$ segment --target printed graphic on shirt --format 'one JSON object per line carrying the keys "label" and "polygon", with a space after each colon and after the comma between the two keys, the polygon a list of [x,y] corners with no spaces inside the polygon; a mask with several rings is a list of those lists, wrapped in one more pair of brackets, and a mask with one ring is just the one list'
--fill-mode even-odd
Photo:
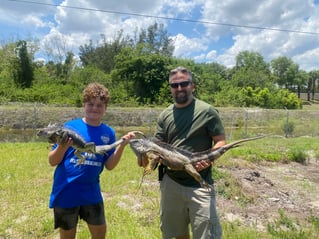
{"label": "printed graphic on shirt", "polygon": [[109,144],[110,140],[111,139],[107,136],[101,136],[101,141],[102,139],[103,144]]}
{"label": "printed graphic on shirt", "polygon": [[81,154],[83,158],[79,158],[75,156],[72,159],[71,157],[70,163],[76,164],[74,165],[76,166],[87,165],[93,166],[100,167],[102,166],[102,163],[97,156],[93,153],[84,152]]}

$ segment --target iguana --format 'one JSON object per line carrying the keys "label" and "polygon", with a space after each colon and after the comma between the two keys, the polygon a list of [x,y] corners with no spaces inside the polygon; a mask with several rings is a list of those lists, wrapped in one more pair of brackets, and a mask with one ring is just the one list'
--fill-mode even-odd
{"label": "iguana", "polygon": [[140,166],[144,167],[144,175],[149,173],[156,168],[159,163],[164,165],[173,170],[184,170],[200,183],[201,186],[207,188],[211,187],[201,176],[194,167],[194,164],[202,160],[208,160],[212,162],[218,158],[222,155],[228,150],[235,147],[239,146],[240,143],[242,143],[263,138],[264,136],[258,136],[256,137],[248,138],[236,141],[225,145],[216,149],[196,153],[192,153],[188,151],[177,148],[170,145],[157,140],[152,140],[148,138],[132,139],[130,141],[130,146],[133,151],[137,157],[138,163]]}
{"label": "iguana", "polygon": [[[76,149],[74,153],[79,159],[76,165],[80,165],[85,163],[85,158],[82,154],[82,152],[95,153],[100,154],[104,154],[111,149],[116,147],[124,141],[121,139],[113,143],[114,144],[106,145],[96,146],[94,142],[86,142],[78,133],[71,129],[66,128],[58,125],[59,124],[49,124],[48,126],[38,131],[37,136],[47,139],[49,143],[53,144],[54,143],[65,144],[70,137],[73,141],[72,147]],[[136,131],[140,133],[142,132]]]}

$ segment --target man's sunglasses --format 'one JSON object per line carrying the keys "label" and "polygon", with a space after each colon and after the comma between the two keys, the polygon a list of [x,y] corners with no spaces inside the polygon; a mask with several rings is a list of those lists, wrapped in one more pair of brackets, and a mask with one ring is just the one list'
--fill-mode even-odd
{"label": "man's sunglasses", "polygon": [[192,82],[188,81],[182,81],[184,82],[175,83],[171,83],[169,84],[171,88],[177,89],[180,85],[183,89],[183,87],[186,87]]}

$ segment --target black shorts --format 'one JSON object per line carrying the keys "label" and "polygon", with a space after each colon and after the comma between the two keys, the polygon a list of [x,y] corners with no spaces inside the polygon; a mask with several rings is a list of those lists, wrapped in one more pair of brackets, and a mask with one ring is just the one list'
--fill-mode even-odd
{"label": "black shorts", "polygon": [[55,229],[60,227],[61,228],[65,230],[69,230],[75,227],[76,227],[79,218],[85,220],[88,224],[95,225],[101,225],[105,224],[105,222],[104,207],[103,202],[97,204],[84,206],[80,206],[71,208],[64,208],[56,207],[52,210],[54,210],[54,223],[55,223],[54,227]]}

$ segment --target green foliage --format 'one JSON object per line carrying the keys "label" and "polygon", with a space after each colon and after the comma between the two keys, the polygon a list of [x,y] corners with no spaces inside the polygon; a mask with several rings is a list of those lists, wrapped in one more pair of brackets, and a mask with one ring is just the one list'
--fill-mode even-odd
{"label": "green foliage", "polygon": [[16,90],[16,88],[12,85],[4,83],[3,82],[1,78],[0,80],[0,103],[8,102],[11,101],[11,96],[15,94]]}
{"label": "green foliage", "polygon": [[167,57],[171,57],[174,51],[173,40],[169,37],[167,32],[164,28],[164,24],[159,24],[155,22],[154,24],[149,26],[146,30],[142,29],[139,34],[139,39],[138,37],[136,48],[142,53],[161,55]]}
{"label": "green foliage", "polygon": [[298,220],[294,220],[285,215],[284,211],[283,210],[279,210],[279,218],[272,223],[267,224],[267,230],[274,238],[291,239],[307,239],[312,238],[311,235],[311,231],[307,231],[297,225],[299,224]]}
{"label": "green foliage", "polygon": [[239,204],[243,206],[244,205],[251,201],[251,199],[246,196],[242,191],[240,186],[239,185],[237,180],[229,174],[221,171],[214,167],[213,168],[213,179],[216,181],[223,182],[218,184],[215,188],[216,193],[229,200],[236,200]]}
{"label": "green foliage", "polygon": [[297,66],[292,60],[285,56],[283,56],[272,60],[271,62],[271,66],[272,70],[276,83],[281,86],[285,86],[286,89],[289,89],[293,84],[297,71]]}
{"label": "green foliage", "polygon": [[226,74],[226,68],[223,66],[216,63],[211,63],[207,65],[198,65],[194,63],[193,64],[192,69],[193,67],[196,71],[195,70],[194,75],[195,89],[195,93],[197,97],[207,102],[213,103],[214,101],[214,97],[215,93],[220,91],[221,89],[222,82],[225,78]]}
{"label": "green foliage", "polygon": [[23,89],[8,88],[2,91],[0,87],[0,97],[1,102],[37,102],[49,104],[70,105],[76,105],[79,100],[81,96],[81,91],[78,89],[70,85],[40,85],[42,86]]}
{"label": "green foliage", "polygon": [[279,108],[296,109],[300,109],[302,106],[301,100],[299,99],[297,95],[292,93],[285,89],[280,89],[279,91],[278,89],[276,96],[275,94],[276,99],[276,103],[275,103],[273,108]]}
{"label": "green foliage", "polygon": [[243,228],[240,221],[235,221],[233,222],[228,223],[224,223],[222,224],[223,232],[223,239],[269,239],[272,237],[266,236],[268,235],[264,232],[260,232],[256,230],[254,226],[253,226],[249,228]]}
{"label": "green foliage", "polygon": [[112,42],[107,42],[104,35],[101,36],[102,40],[102,44],[94,45],[93,44],[92,40],[87,44],[80,46],[80,58],[83,66],[88,66],[93,65],[106,73],[111,73],[112,70],[114,70],[116,62],[116,58],[123,50],[127,53],[126,49],[131,49],[135,51],[139,52],[139,55],[153,55],[160,56],[171,57],[174,49],[172,42],[167,32],[164,28],[163,24],[154,23],[146,29],[142,29],[138,33],[136,29],[137,40],[125,35],[122,30],[118,31]]}
{"label": "green foliage", "polygon": [[[277,139],[270,136],[262,139],[250,142],[237,148],[233,149],[223,156],[226,158],[241,158],[253,162],[257,163],[263,161],[271,161],[275,162],[286,161],[290,162],[292,161],[301,163],[305,163],[309,157],[307,152],[319,146],[315,138],[309,138],[308,140],[304,140],[301,138],[283,138]],[[276,146],[276,150],[274,152],[274,146]]]}
{"label": "green foliage", "polygon": [[128,42],[123,35],[123,31],[119,31],[115,37],[112,42],[107,42],[104,35],[102,35],[102,39],[103,43],[94,47],[92,40],[87,44],[80,46],[79,52],[80,59],[84,67],[90,66],[94,66],[106,73],[110,73],[114,68],[115,63],[114,58],[115,60],[116,55],[120,53],[122,48],[126,47],[128,44]]}
{"label": "green foliage", "polygon": [[160,92],[163,85],[167,80],[167,74],[168,70],[167,67],[169,63],[168,58],[160,55],[152,54],[141,55],[137,52],[131,52],[130,56],[126,52],[131,50],[127,49],[117,56],[116,61],[116,70],[112,73],[112,77],[113,81],[117,81],[122,82],[122,85],[126,85],[127,97],[131,97],[135,96],[139,103],[146,104],[151,104],[156,103],[160,100],[163,100],[163,92],[164,91]]}
{"label": "green foliage", "polygon": [[272,88],[272,83],[269,79],[270,73],[269,64],[266,63],[263,57],[259,53],[255,52],[244,51],[239,53],[236,57],[236,65],[231,78],[231,82],[234,87],[244,88],[251,87],[254,89],[257,88]]}
{"label": "green foliage", "polygon": [[285,122],[282,127],[283,132],[285,133],[286,137],[291,136],[292,136],[295,128],[295,124],[292,122]]}
{"label": "green foliage", "polygon": [[221,91],[216,94],[215,101],[215,105],[220,106],[227,106],[252,107],[258,107],[271,109],[274,108],[278,108],[297,109],[301,108],[301,102],[295,94],[288,91],[280,89],[280,90],[265,88],[253,88],[249,86],[248,87],[240,88],[225,85]]}
{"label": "green foliage", "polygon": [[88,67],[80,68],[76,68],[71,75],[70,75],[68,84],[69,84],[77,88],[81,91],[85,88],[85,86],[89,84],[89,83],[96,82],[103,84],[108,88],[111,88],[113,83],[111,77],[103,71],[98,68],[94,66],[86,66]]}
{"label": "green foliage", "polygon": [[294,149],[290,149],[288,153],[288,159],[291,161],[293,161],[304,164],[307,161],[308,157],[307,152],[306,154],[305,150],[298,148],[292,148]]}
{"label": "green foliage", "polygon": [[269,66],[265,61],[263,57],[260,53],[251,51],[241,51],[236,57],[236,68],[247,69],[254,69],[257,71],[262,71],[266,73],[269,72]]}
{"label": "green foliage", "polygon": [[224,106],[234,106],[236,107],[241,106],[245,103],[240,101],[240,88],[234,87],[233,87],[228,83],[227,83],[222,86],[220,91],[219,92],[215,92],[211,97],[213,97],[213,103],[214,105],[219,107]]}
{"label": "green foliage", "polygon": [[[288,91],[297,89],[298,93],[305,90],[314,94],[316,82],[316,72],[308,73],[301,70],[289,59],[284,57],[276,59],[269,65],[258,52],[241,51],[236,58],[236,66],[230,69],[216,63],[202,64],[189,59],[172,58],[173,45],[163,25],[156,23],[136,33],[136,40],[125,35],[123,31],[119,31],[112,41],[106,41],[105,36],[101,36],[101,44],[93,45],[92,41],[80,47],[80,56],[82,67],[77,63],[72,52],[67,52],[65,56],[59,56],[66,61],[32,62],[33,58],[32,44],[23,40],[3,46],[0,50],[0,101],[29,101],[33,102],[80,105],[78,95],[87,84],[94,81],[104,84],[110,91],[113,103],[117,105],[135,106],[140,105],[166,105],[172,102],[169,87],[167,83],[169,70],[178,66],[185,66],[193,72],[196,97],[216,106],[224,106],[298,109],[302,107],[301,102],[296,94]],[[52,92],[47,88],[51,88],[59,92]],[[278,90],[277,85],[286,87]],[[13,89],[17,87],[25,90]],[[60,93],[64,92],[63,98]]]}
{"label": "green foliage", "polygon": [[13,74],[14,76],[14,81],[17,87],[26,88],[27,88],[31,87],[34,76],[33,73],[32,63],[28,53],[27,42],[21,40],[17,42],[16,49],[16,53],[18,57],[14,59],[12,63],[14,68],[13,69],[15,70]]}
{"label": "green foliage", "polygon": [[319,232],[319,216],[315,217],[316,216],[313,216],[309,218],[309,221],[312,222],[317,232]]}

